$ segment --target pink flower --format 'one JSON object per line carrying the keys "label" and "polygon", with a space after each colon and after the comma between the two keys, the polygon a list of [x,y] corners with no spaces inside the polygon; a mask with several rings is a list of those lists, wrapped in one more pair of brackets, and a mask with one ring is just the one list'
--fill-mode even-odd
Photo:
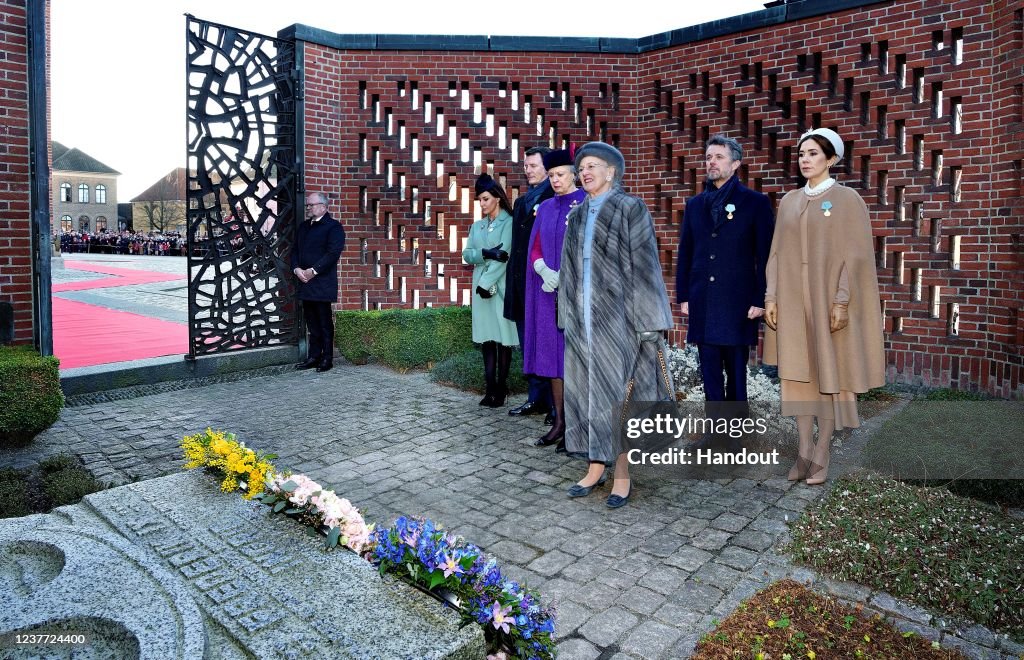
{"label": "pink flower", "polygon": [[456,561],[453,556],[447,556],[442,564],[444,571],[443,573],[446,578],[453,574],[459,575],[463,573],[461,566]]}
{"label": "pink flower", "polygon": [[510,622],[514,623],[514,618],[510,616],[511,612],[511,607],[502,608],[499,602],[495,601],[492,607],[492,621],[495,629],[501,629],[504,633],[509,633],[509,626]]}

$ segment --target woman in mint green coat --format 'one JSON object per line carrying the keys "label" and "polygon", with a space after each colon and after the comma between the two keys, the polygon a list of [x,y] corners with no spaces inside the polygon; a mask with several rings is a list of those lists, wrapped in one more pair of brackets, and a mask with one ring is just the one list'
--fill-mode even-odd
{"label": "woman in mint green coat", "polygon": [[475,189],[483,217],[472,225],[463,254],[463,261],[474,266],[473,274],[472,333],[473,342],[480,344],[484,362],[486,390],[480,406],[499,407],[505,404],[507,379],[513,347],[519,345],[515,323],[504,318],[505,273],[509,256],[505,248],[511,244],[512,230],[512,208],[502,187],[485,172],[476,180]]}

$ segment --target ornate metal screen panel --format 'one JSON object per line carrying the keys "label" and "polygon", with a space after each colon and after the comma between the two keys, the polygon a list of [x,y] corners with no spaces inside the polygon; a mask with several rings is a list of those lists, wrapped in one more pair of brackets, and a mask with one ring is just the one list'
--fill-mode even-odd
{"label": "ornate metal screen panel", "polygon": [[187,17],[187,108],[188,178],[187,195],[190,356],[298,342],[298,319],[289,262],[294,239],[294,220],[296,209],[295,152],[294,43]]}

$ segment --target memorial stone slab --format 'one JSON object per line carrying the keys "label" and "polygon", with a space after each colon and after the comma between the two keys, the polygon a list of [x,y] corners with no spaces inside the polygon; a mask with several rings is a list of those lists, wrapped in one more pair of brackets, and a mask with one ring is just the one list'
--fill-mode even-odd
{"label": "memorial stone slab", "polygon": [[0,521],[0,587],[6,595],[0,613],[0,635],[4,635],[3,657],[68,657],[67,649],[13,646],[11,634],[44,631],[87,632],[89,644],[74,648],[74,658],[307,658],[482,658],[485,654],[484,636],[477,625],[460,628],[457,614],[426,595],[390,578],[382,579],[372,565],[348,550],[324,551],[323,539],[310,537],[296,521],[269,513],[271,508],[219,491],[212,477],[192,471],[88,495],[83,502],[48,514]]}

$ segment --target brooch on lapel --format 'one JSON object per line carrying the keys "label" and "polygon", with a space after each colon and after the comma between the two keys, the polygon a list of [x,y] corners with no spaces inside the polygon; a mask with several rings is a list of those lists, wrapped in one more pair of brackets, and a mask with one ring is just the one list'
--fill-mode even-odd
{"label": "brooch on lapel", "polygon": [[573,200],[570,205],[565,218],[565,226],[567,226],[569,221],[569,216],[574,208],[579,205],[577,200]]}
{"label": "brooch on lapel", "polygon": [[730,220],[734,218],[733,214],[736,210],[736,206],[731,203],[724,207],[728,214],[726,218]]}
{"label": "brooch on lapel", "polygon": [[832,208],[832,203],[826,200],[822,202],[821,207],[824,212],[824,217],[830,217],[831,213],[830,209]]}

